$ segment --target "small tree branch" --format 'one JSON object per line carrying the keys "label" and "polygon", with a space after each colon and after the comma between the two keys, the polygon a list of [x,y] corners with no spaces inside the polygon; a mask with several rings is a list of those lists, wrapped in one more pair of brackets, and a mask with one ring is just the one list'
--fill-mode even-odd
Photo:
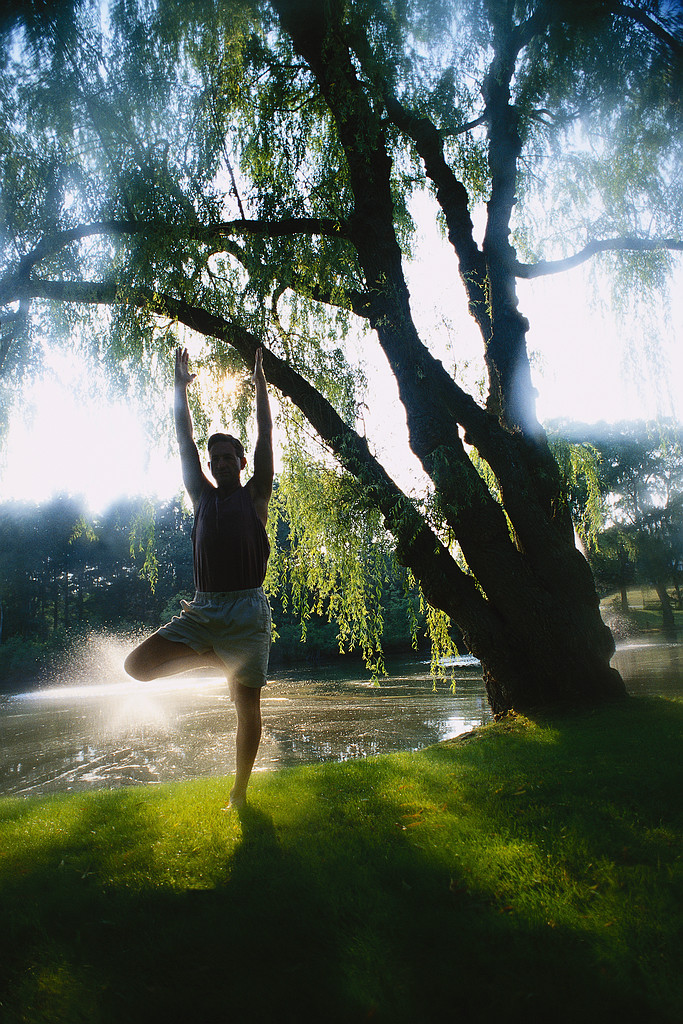
{"label": "small tree branch", "polygon": [[22,298],[19,303],[19,309],[15,312],[10,312],[0,315],[0,378],[7,377],[11,368],[9,360],[16,339],[28,320],[31,301],[27,298]]}
{"label": "small tree branch", "polygon": [[437,129],[439,134],[442,139],[456,137],[474,129],[479,126],[486,124],[486,115],[482,113],[482,115],[456,129],[449,130]]}
{"label": "small tree branch", "polygon": [[[338,298],[329,290],[316,283],[307,281],[289,266],[285,270],[280,272],[278,284],[279,295],[289,288],[302,297],[340,309],[349,309],[360,318],[369,319],[372,298],[365,292],[358,289],[348,289],[340,288]],[[221,243],[220,250],[232,256],[251,274],[257,262],[242,248],[226,237]]]}
{"label": "small tree branch", "polygon": [[194,223],[175,224],[160,220],[102,220],[80,225],[45,237],[22,260],[18,269],[19,274],[24,274],[41,260],[56,253],[72,242],[99,235],[115,236],[165,233],[181,240],[209,243],[237,235],[257,235],[269,237],[293,236],[298,234],[311,235],[322,235],[341,238],[347,237],[347,227],[343,221],[329,218],[308,218],[286,217],[278,221],[269,221],[258,219],[246,220],[240,219],[205,225]]}
{"label": "small tree branch", "polygon": [[[27,254],[20,260],[16,271],[7,273],[0,280],[0,305],[6,304],[17,283],[27,279],[32,269],[45,259],[56,254],[70,244],[95,236],[112,236],[152,234],[156,233],[169,235],[177,240],[198,242],[204,244],[217,244],[217,251],[226,247],[225,242],[233,236],[259,235],[269,237],[293,236],[298,234],[313,235],[326,235],[339,238],[347,237],[347,229],[343,221],[321,218],[302,218],[288,217],[278,221],[250,220],[234,220],[211,225],[192,223],[177,225],[158,220],[108,220],[92,222],[46,236]],[[231,249],[231,254],[245,262],[239,250]]]}
{"label": "small tree branch", "polygon": [[623,237],[614,239],[598,240],[590,242],[580,251],[569,257],[551,261],[540,261],[534,264],[515,263],[514,272],[518,278],[530,279],[554,274],[570,270],[582,264],[600,252],[615,251],[625,251],[644,252],[665,249],[673,251],[683,251],[683,241],[671,238],[651,239],[646,239],[635,237]]}
{"label": "small tree branch", "polygon": [[228,154],[227,147],[224,142],[223,147],[224,157],[231,181],[233,194],[236,198],[242,222],[247,220],[239,193],[233,168]]}

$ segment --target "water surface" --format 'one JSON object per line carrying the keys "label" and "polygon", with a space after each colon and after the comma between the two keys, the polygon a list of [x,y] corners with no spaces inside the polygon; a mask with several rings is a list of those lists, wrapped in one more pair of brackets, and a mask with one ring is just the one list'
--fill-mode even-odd
{"label": "water surface", "polygon": [[[236,716],[223,679],[209,676],[191,676],[141,683],[128,679],[122,668],[126,645],[102,641],[88,646],[88,658],[54,685],[0,698],[0,795],[25,795],[157,783],[233,773]],[[338,761],[400,750],[414,750],[459,735],[491,719],[478,663],[465,657],[451,665],[455,687],[433,679],[424,661],[389,665],[389,677],[377,688],[358,670],[328,669],[280,673],[274,677],[262,696],[263,736],[254,771],[325,761]],[[676,644],[635,642],[619,646],[613,662],[622,674],[630,694],[683,696],[683,646]]]}
{"label": "water surface", "polygon": [[[223,678],[195,675],[142,683],[129,679],[121,668],[123,652],[114,647],[101,657],[100,680],[77,674],[59,684],[0,699],[0,795],[23,795],[162,782],[233,773],[236,715]],[[334,667],[313,672],[283,672],[274,677],[262,695],[263,735],[254,771],[325,761],[336,761],[405,749],[416,749],[462,733],[491,719],[480,674],[468,658],[452,669],[456,692],[443,681],[434,682],[425,662],[393,666],[389,677],[376,687],[357,667],[353,673]]]}
{"label": "water surface", "polygon": [[619,644],[611,663],[621,673],[629,693],[633,695],[678,697],[683,696],[683,644],[643,639]]}

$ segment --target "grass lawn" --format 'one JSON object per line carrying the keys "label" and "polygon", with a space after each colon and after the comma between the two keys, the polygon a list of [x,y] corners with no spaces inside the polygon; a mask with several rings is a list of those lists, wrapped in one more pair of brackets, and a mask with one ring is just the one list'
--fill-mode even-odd
{"label": "grass lawn", "polygon": [[[629,609],[626,616],[633,626],[634,632],[643,634],[662,633],[662,610],[660,601],[654,588],[646,586],[627,587]],[[621,615],[621,598],[620,593],[613,593],[601,599],[601,610],[603,615],[608,621],[611,614]],[[683,609],[676,607],[676,602],[672,601],[672,608],[675,630],[680,635],[683,630]]]}
{"label": "grass lawn", "polygon": [[221,778],[164,786],[0,802],[0,1020],[2,1024],[132,1022],[347,1022],[534,1021],[671,1022],[683,1020],[683,702],[632,698],[614,708],[546,720],[511,719],[425,751],[256,775],[249,808],[240,816],[224,809],[231,780]]}

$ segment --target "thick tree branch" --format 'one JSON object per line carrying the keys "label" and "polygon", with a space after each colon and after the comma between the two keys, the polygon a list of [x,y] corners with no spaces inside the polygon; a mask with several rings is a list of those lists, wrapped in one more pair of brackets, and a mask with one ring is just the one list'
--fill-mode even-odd
{"label": "thick tree branch", "polygon": [[614,7],[614,12],[617,16],[621,16],[633,21],[645,28],[661,42],[665,44],[678,59],[683,58],[683,42],[648,15],[642,8],[629,4],[617,3]]}
{"label": "thick tree branch", "polygon": [[510,35],[510,55],[517,55],[537,36],[546,32],[552,20],[553,13],[550,4],[539,3],[534,12],[523,22],[516,26]]}
{"label": "thick tree branch", "polygon": [[236,220],[206,225],[195,223],[172,224],[162,220],[106,220],[93,222],[47,236],[22,258],[15,274],[6,275],[0,283],[0,305],[7,301],[3,296],[3,283],[10,283],[12,279],[24,277],[42,260],[59,252],[71,243],[95,236],[146,235],[165,235],[171,239],[204,243],[215,243],[227,238],[242,235],[252,235],[270,237],[294,236],[298,234],[311,235],[324,235],[337,238],[347,237],[348,229],[343,221],[329,218],[306,218],[286,217],[279,221],[253,220]]}
{"label": "thick tree branch", "polygon": [[600,252],[615,251],[624,251],[645,252],[665,249],[673,251],[683,251],[683,240],[669,238],[653,239],[639,238],[635,236],[591,241],[583,249],[569,257],[551,261],[542,261],[532,264],[515,263],[514,270],[515,274],[518,278],[529,279],[555,274],[570,270],[584,263]]}
{"label": "thick tree branch", "polygon": [[[424,163],[427,175],[437,187],[437,198],[446,218],[449,239],[458,257],[460,274],[468,296],[470,312],[478,325],[485,344],[490,340],[491,326],[486,290],[486,264],[482,253],[474,240],[472,223],[469,211],[469,197],[466,190],[445,160],[441,134],[431,121],[408,112],[394,96],[385,96],[387,115],[393,123],[413,140]],[[482,117],[477,123],[484,122]]]}
{"label": "thick tree branch", "polygon": [[[514,578],[522,588],[534,589],[528,555],[543,570],[543,559],[532,554],[543,550],[548,566],[566,538],[572,538],[571,521],[556,504],[558,472],[539,426],[531,442],[518,431],[502,430],[471,397],[463,392],[423,344],[413,323],[394,222],[390,159],[381,120],[370,104],[356,73],[341,20],[341,5],[320,5],[312,0],[271,0],[283,27],[308,64],[335,119],[348,165],[356,209],[349,220],[350,234],[373,299],[370,319],[397,381],[401,400],[406,410],[411,447],[435,485],[440,498],[439,509],[460,544],[470,569],[480,581],[486,576],[486,595],[522,630],[524,626],[505,597],[505,579]],[[509,257],[496,296],[501,333],[498,358],[511,380],[510,392],[516,394],[515,385],[525,383],[517,372],[522,356],[525,360],[524,331],[528,325],[510,306],[514,283]],[[511,542],[508,522],[464,451],[457,424],[464,426],[468,437],[497,475],[515,526],[519,551]],[[509,77],[495,98],[494,135],[509,134]],[[503,189],[497,189],[505,202],[514,203],[515,153],[510,166],[506,152],[502,155]],[[500,573],[492,575],[484,565],[494,551]],[[509,346],[506,322],[514,321],[515,334]],[[497,238],[507,242],[507,217]],[[494,90],[495,68],[488,81]],[[512,75],[514,60],[506,72]],[[556,585],[548,572],[549,585]]]}
{"label": "thick tree branch", "polygon": [[[298,406],[344,467],[364,485],[370,503],[381,510],[388,528],[396,539],[398,558],[415,573],[428,600],[438,607],[457,605],[460,615],[458,622],[475,652],[499,625],[497,618],[477,588],[474,579],[461,571],[445,546],[425,523],[410,501],[371,454],[366,440],[344,422],[328,401],[284,360],[264,348],[263,363],[266,379]],[[204,335],[219,338],[231,345],[250,367],[262,341],[240,325],[173,297],[149,291],[130,290],[107,282],[32,281],[25,284],[15,298],[40,298],[54,301],[93,304],[126,303],[179,322]]]}
{"label": "thick tree branch", "polygon": [[[683,41],[665,28],[660,22],[656,21],[639,4],[615,3],[604,8],[605,17],[611,14],[625,18],[638,24],[662,43],[679,59],[683,56]],[[557,7],[551,2],[540,2],[531,16],[516,27],[512,39],[513,48],[517,54],[537,36],[543,34],[554,20],[558,18],[563,21],[568,21],[567,12]]]}
{"label": "thick tree branch", "polygon": [[[400,251],[394,227],[394,210],[391,189],[391,163],[380,119],[369,103],[356,74],[339,18],[341,7],[321,7],[312,0],[271,0],[283,26],[309,66],[335,119],[347,160],[355,204],[349,230],[373,301],[369,317],[398,383],[400,398],[406,410],[411,447],[442,495],[441,512],[461,544],[467,561],[476,576],[481,551],[473,540],[485,521],[490,545],[499,549],[501,562],[511,562],[508,568],[514,576],[524,576],[524,567],[510,543],[507,521],[465,453],[457,427],[461,422],[473,436],[484,431],[485,412],[459,388],[418,337],[412,318]],[[491,593],[498,587],[494,579]]]}

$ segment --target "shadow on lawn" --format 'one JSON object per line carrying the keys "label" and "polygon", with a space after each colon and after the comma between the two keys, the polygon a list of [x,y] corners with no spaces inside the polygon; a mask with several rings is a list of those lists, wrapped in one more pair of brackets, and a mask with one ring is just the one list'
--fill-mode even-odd
{"label": "shadow on lawn", "polygon": [[[665,761],[678,745],[683,707],[669,715],[644,707],[642,728],[626,712],[617,738],[588,715],[583,729],[554,722],[548,735],[533,742],[514,730],[502,739],[436,747],[410,759],[380,758],[352,765],[299,772],[301,812],[271,816],[283,777],[259,780],[254,803],[240,814],[241,837],[226,842],[224,873],[210,888],[185,892],[102,886],[111,857],[142,861],[155,838],[155,820],[135,791],[83,803],[83,815],[68,836],[48,836],[30,867],[4,872],[0,898],[6,909],[0,943],[2,1023],[77,1022],[299,1022],[425,1024],[443,1020],[470,1022],[512,1021],[674,1021],[651,997],[634,958],[627,978],[586,934],[515,913],[486,888],[473,886],[459,854],[468,848],[472,828],[489,837],[508,835],[537,846],[546,808],[581,835],[593,857],[609,855],[614,843],[623,844],[630,812],[660,823],[666,799],[647,796],[668,775]],[[522,794],[520,824],[512,827],[509,800],[481,789],[479,768],[502,749],[501,764],[538,777],[546,791]],[[444,802],[443,763],[457,767],[458,809],[427,828],[410,828],[410,800]],[[600,801],[615,827],[607,834],[593,831],[594,810],[587,800]],[[599,778],[608,761],[624,785],[602,793]],[[639,757],[654,778],[636,783],[632,766]],[[645,750],[644,726],[660,738],[657,751]],[[557,764],[583,780],[564,788]],[[400,782],[403,762],[407,788]]]}
{"label": "shadow on lawn", "polygon": [[[133,799],[122,801],[120,793],[110,800],[101,797],[70,834],[47,839],[29,868],[7,871],[0,889],[0,913],[5,924],[0,939],[0,1019],[3,1024],[57,1021],[67,1024],[128,1021],[273,1021],[306,1020],[318,1011],[321,982],[327,999],[335,999],[336,936],[324,900],[319,900],[298,857],[282,853],[271,818],[253,808],[241,814],[243,842],[226,850],[225,881],[212,888],[180,892],[100,886],[110,861],[131,851],[131,859],[154,841],[154,831]],[[100,834],[106,816],[107,843],[93,845],[93,835]],[[117,849],[117,836],[126,836],[127,850]]]}
{"label": "shadow on lawn", "polygon": [[[316,842],[315,818],[311,813],[310,876],[348,895],[344,907],[335,908],[342,923],[338,969],[350,1014],[338,1019],[380,1019],[390,1021],[433,1021],[451,1017],[467,1021],[643,1021],[679,1021],[682,993],[677,965],[681,952],[680,904],[680,851],[683,847],[681,735],[683,731],[683,705],[648,699],[550,722],[538,731],[513,725],[507,735],[490,732],[491,740],[441,745],[403,759],[407,772],[402,780],[396,768],[401,758],[375,759],[347,767],[342,775],[331,767],[312,776],[314,802],[324,810],[326,795],[334,791],[333,812],[320,812],[319,826],[338,833],[338,841]],[[546,887],[549,906],[557,896],[558,917],[539,900],[526,899],[524,885]],[[478,847],[487,866],[481,873],[467,860]],[[670,900],[675,908],[666,920],[658,920],[658,909]],[[444,768],[453,767],[452,798],[444,784]],[[514,906],[508,906],[509,892],[516,888]],[[487,845],[496,849],[487,863]],[[317,858],[325,850],[324,866]]]}

